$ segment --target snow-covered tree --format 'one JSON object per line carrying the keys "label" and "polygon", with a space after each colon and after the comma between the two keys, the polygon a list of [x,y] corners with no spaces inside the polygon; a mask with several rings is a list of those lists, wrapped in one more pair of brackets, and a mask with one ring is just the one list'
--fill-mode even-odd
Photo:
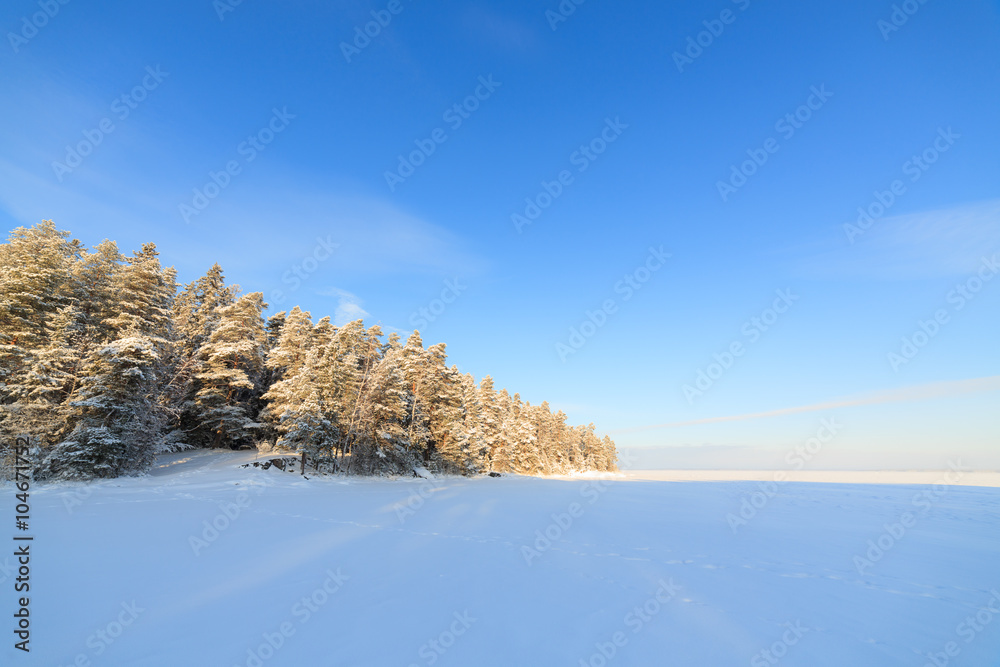
{"label": "snow-covered tree", "polygon": [[38,470],[38,476],[83,479],[98,477],[104,478],[145,471],[151,465],[162,437],[161,411],[157,408],[158,370],[160,360],[155,340],[134,329],[96,351],[86,365],[82,386],[68,405],[77,412],[74,429],[47,453]]}
{"label": "snow-covered tree", "polygon": [[251,412],[251,403],[255,397],[260,395],[260,382],[265,368],[265,330],[262,312],[265,307],[262,292],[243,295],[232,304],[218,309],[218,322],[208,341],[198,349],[200,369],[196,377],[201,386],[194,398],[194,413],[198,422],[198,430],[204,444],[214,447],[226,446],[235,447],[256,439],[256,430],[259,426]]}
{"label": "snow-covered tree", "polygon": [[334,333],[327,317],[314,327],[309,314],[296,307],[286,315],[279,335],[267,358],[267,365],[276,379],[263,397],[267,405],[261,417],[273,424],[278,436],[275,443],[278,447],[291,451],[304,453],[315,462],[330,458],[330,451],[339,433],[335,412],[323,384],[322,380],[328,369],[324,361]]}
{"label": "snow-covered tree", "polygon": [[0,246],[0,428],[1,448],[8,449],[16,436],[25,434],[19,403],[24,402],[38,384],[28,378],[37,355],[46,345],[53,329],[50,321],[60,309],[73,305],[71,289],[73,263],[82,252],[79,242],[69,240],[69,233],[57,229],[52,221],[45,221],[30,228],[19,227],[10,233],[8,241]]}
{"label": "snow-covered tree", "polygon": [[82,314],[73,306],[66,306],[51,317],[46,325],[47,341],[32,354],[24,376],[12,391],[13,402],[7,405],[8,427],[17,435],[28,436],[37,448],[49,450],[71,426],[72,413],[67,400],[80,389],[84,347],[80,340],[86,335]]}
{"label": "snow-covered tree", "polygon": [[361,396],[358,420],[359,443],[354,447],[354,455],[359,457],[359,468],[370,473],[379,472],[404,473],[412,470],[421,463],[422,453],[416,450],[409,439],[409,426],[413,405],[413,395],[402,370],[402,350],[398,346],[390,348],[375,366]]}

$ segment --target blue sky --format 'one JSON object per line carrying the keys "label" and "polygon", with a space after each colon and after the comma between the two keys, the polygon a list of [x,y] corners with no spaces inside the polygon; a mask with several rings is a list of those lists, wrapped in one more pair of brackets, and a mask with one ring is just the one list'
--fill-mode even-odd
{"label": "blue sky", "polygon": [[[361,317],[406,335],[417,325],[427,342],[444,341],[459,368],[566,411],[573,422],[594,422],[623,446],[684,453],[700,467],[766,464],[814,434],[825,417],[845,424],[815,467],[946,467],[949,456],[998,468],[998,414],[999,374],[1000,281],[987,261],[1000,250],[1000,7],[997,2],[912,2],[894,15],[893,1],[814,3],[755,0],[619,4],[590,0],[561,17],[558,2],[210,2],[99,3],[13,0],[0,8],[0,122],[0,219],[8,229],[50,218],[90,245],[111,237],[127,250],[153,240],[186,282],[217,262],[247,291],[263,291],[275,310],[300,304],[316,316]],[[916,336],[913,358],[892,362]],[[877,214],[855,230],[860,207]],[[725,354],[735,342],[743,346],[730,365]],[[750,419],[712,420],[777,411]]]}

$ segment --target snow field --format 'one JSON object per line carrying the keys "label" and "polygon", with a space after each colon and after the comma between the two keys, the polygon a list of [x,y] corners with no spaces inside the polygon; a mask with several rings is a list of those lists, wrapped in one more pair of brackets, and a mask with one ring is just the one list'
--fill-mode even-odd
{"label": "snow field", "polygon": [[[556,665],[606,667],[617,665],[993,665],[1000,655],[1000,560],[1000,493],[993,487],[784,483],[735,534],[727,520],[758,487],[757,481],[679,483],[614,479],[463,478],[405,479],[330,479],[236,467],[248,455],[198,452],[181,457],[145,478],[115,480],[84,487],[69,485],[37,486],[33,492],[36,532],[32,585],[33,651],[27,658],[5,643],[1,664],[268,667],[283,665]],[[895,526],[907,512],[914,518],[903,534]],[[868,556],[872,543],[883,552],[877,560]]]}

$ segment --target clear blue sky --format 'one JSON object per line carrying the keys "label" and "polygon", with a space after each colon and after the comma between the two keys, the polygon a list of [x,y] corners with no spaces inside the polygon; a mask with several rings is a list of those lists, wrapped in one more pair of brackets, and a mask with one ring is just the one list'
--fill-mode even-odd
{"label": "clear blue sky", "polygon": [[[818,405],[816,410],[751,419],[615,433],[620,446],[713,446],[782,453],[811,436],[832,415],[845,426],[814,465],[945,466],[950,455],[998,468],[998,382],[970,380],[999,376],[1000,276],[968,300],[952,290],[974,278],[1000,242],[1000,6],[987,0],[910,2],[911,15],[893,14],[893,1],[798,2],[753,0],[626,4],[590,0],[557,21],[559,2],[244,2],[234,6],[209,0],[136,3],[9,0],[0,11],[0,122],[0,221],[8,229],[50,218],[90,245],[110,237],[129,250],[151,240],[187,282],[218,261],[244,289],[343,320],[361,315],[405,336],[418,322],[426,342],[447,341],[452,362],[535,403],[545,400],[605,432]],[[907,363],[890,363],[903,347],[941,309],[945,321]],[[612,312],[577,351],[558,350],[608,300]],[[844,232],[863,206],[878,213],[878,193],[891,206],[859,234]],[[557,194],[529,225],[512,222],[545,188]],[[763,331],[750,318],[769,320],[778,289],[798,298]],[[709,365],[738,341],[743,353],[721,374]],[[421,145],[429,153],[412,172],[398,163]],[[691,394],[700,370],[719,376],[701,394]]]}

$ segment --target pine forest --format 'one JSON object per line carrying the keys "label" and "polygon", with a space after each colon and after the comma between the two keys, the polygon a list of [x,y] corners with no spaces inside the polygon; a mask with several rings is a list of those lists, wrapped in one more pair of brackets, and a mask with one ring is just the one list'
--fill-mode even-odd
{"label": "pine forest", "polygon": [[193,448],[253,448],[305,455],[318,472],[364,475],[411,475],[422,468],[437,473],[471,475],[489,473],[547,474],[615,470],[616,447],[609,437],[598,438],[594,426],[569,426],[563,411],[552,412],[547,402],[534,406],[484,377],[478,382],[447,363],[445,343],[426,346],[416,330],[406,340],[358,320],[339,326],[296,308],[267,317],[263,293],[242,294],[238,285],[227,284],[221,266],[214,265],[200,278],[180,287],[174,268],[163,268],[153,243],[127,256],[110,240],[90,249],[48,220],[32,227],[15,229],[0,247],[0,421],[3,475],[10,477],[15,439],[28,438],[35,479],[89,479],[141,474],[149,470],[157,454]]}

